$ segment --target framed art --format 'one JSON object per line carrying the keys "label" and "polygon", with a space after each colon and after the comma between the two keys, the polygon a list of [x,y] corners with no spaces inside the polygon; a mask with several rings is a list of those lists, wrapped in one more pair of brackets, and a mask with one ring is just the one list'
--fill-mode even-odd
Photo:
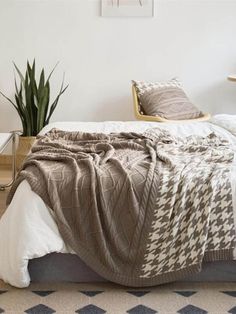
{"label": "framed art", "polygon": [[101,0],[101,8],[102,16],[107,17],[153,17],[154,13],[154,0]]}

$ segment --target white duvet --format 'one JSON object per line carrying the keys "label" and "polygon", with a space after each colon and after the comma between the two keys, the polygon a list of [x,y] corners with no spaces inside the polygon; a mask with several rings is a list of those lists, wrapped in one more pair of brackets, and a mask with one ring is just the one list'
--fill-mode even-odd
{"label": "white duvet", "polygon": [[[37,258],[53,252],[65,253],[70,251],[66,246],[60,235],[52,213],[45,205],[41,198],[33,192],[27,182],[23,181],[18,188],[11,203],[0,221],[0,278],[14,286],[22,288],[28,286],[30,282],[30,278],[28,270],[28,263],[30,259]],[[167,129],[179,136],[185,136],[195,134],[204,136],[213,132],[229,140],[236,153],[236,116],[220,115],[214,117],[211,123],[207,122],[161,124],[154,122],[99,122],[95,123],[83,122],[65,122],[53,123],[44,128],[41,133],[45,133],[54,127],[68,131],[101,132],[105,133],[127,131],[142,132],[151,127],[159,127]],[[236,157],[232,173],[232,183],[234,198],[234,207],[236,213]]]}

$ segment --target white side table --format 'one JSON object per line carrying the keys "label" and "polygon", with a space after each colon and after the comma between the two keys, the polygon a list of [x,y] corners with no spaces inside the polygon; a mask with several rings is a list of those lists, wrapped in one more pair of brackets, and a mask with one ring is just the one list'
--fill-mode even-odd
{"label": "white side table", "polygon": [[13,183],[15,179],[16,175],[16,133],[14,132],[10,133],[0,133],[0,154],[2,153],[8,144],[12,141],[12,179],[9,183],[5,184],[1,184],[0,182],[0,191],[2,191],[6,189],[4,188],[10,187]]}

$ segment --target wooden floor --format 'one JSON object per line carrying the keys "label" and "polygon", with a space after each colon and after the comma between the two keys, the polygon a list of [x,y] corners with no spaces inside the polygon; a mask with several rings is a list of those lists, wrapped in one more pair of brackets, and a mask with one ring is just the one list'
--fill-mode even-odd
{"label": "wooden floor", "polygon": [[[4,167],[0,165],[0,184],[8,183],[11,179],[11,169],[9,168]],[[4,190],[6,191],[0,191],[0,218],[4,212],[6,208],[6,200],[7,194],[9,190],[9,189]]]}

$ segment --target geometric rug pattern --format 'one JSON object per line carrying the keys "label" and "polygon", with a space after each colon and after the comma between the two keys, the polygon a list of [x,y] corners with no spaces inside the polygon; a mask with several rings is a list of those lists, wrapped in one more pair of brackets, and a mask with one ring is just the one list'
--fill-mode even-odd
{"label": "geometric rug pattern", "polygon": [[23,289],[17,289],[5,284],[0,281],[0,313],[19,314],[17,313],[38,314],[49,314],[56,313],[67,314],[71,313],[86,314],[101,314],[105,313],[112,314],[153,314],[157,313],[162,314],[218,314],[229,313],[236,314],[236,283],[173,283],[155,287],[151,287],[139,289],[124,287],[110,283],[86,283],[82,284],[66,283],[32,283],[29,288]]}

